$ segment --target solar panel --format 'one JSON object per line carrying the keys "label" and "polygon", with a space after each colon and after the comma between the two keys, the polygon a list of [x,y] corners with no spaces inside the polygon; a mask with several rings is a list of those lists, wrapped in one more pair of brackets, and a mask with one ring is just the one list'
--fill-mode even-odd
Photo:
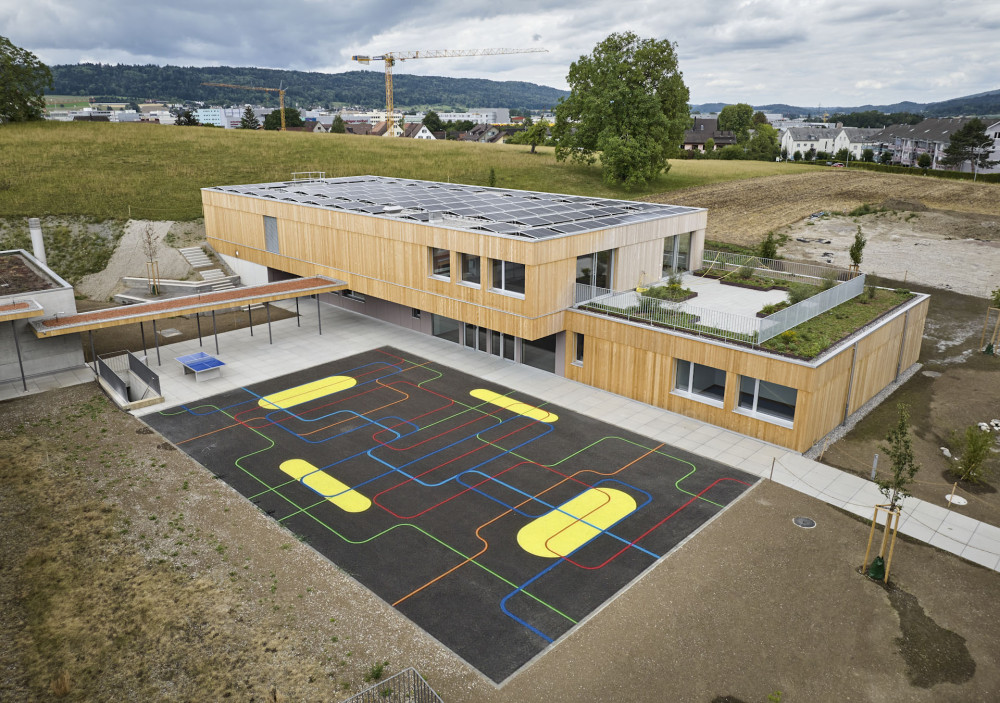
{"label": "solar panel", "polygon": [[698,211],[697,208],[569,195],[500,189],[373,176],[364,176],[289,182],[224,186],[208,189],[251,197],[277,199],[312,207],[368,214],[372,216],[429,223],[433,212],[435,225],[453,229],[483,231],[505,236],[511,235],[542,239],[676,216]]}

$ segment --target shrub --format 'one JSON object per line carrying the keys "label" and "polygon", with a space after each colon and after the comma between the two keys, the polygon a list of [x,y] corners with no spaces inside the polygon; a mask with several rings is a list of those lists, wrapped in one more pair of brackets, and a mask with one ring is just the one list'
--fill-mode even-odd
{"label": "shrub", "polygon": [[963,436],[953,431],[951,435],[951,443],[954,455],[958,456],[958,460],[952,463],[949,471],[962,480],[980,484],[992,475],[992,467],[990,462],[991,448],[994,442],[993,434],[988,430],[984,431],[978,425],[973,425],[966,428]]}
{"label": "shrub", "polygon": [[[851,259],[852,263],[856,267],[861,264],[863,257],[863,251],[867,241],[863,234],[860,226],[858,226],[854,238],[853,242],[849,250],[849,255]],[[867,205],[862,207],[868,207]]]}
{"label": "shrub", "polygon": [[794,282],[789,284],[788,289],[788,301],[791,306],[811,297],[818,292],[817,287],[809,284]]}
{"label": "shrub", "polygon": [[993,307],[1000,308],[1000,287],[998,287],[992,291],[990,295],[991,306]]}
{"label": "shrub", "polygon": [[735,274],[736,278],[741,279],[749,279],[753,277],[755,269],[751,264],[745,264],[737,270]]}
{"label": "shrub", "polygon": [[773,231],[768,232],[765,238],[761,243],[759,247],[759,257],[767,259],[777,259],[778,255],[778,243]]}
{"label": "shrub", "polygon": [[820,291],[825,291],[830,289],[837,285],[839,276],[839,272],[835,270],[832,270],[824,273],[818,287],[819,287]]}

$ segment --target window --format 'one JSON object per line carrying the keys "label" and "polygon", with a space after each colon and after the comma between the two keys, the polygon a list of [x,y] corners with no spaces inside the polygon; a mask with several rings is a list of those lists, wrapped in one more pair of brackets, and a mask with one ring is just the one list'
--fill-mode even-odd
{"label": "window", "polygon": [[278,254],[280,253],[278,233],[277,222],[276,217],[267,216],[263,216],[264,221],[265,239],[265,248],[267,252]]}
{"label": "window", "polygon": [[577,283],[608,289],[612,289],[612,271],[613,249],[600,252],[579,256],[577,260],[577,272],[576,279]]}
{"label": "window", "polygon": [[481,257],[463,253],[461,255],[461,282],[471,285],[479,286],[481,282]]}
{"label": "window", "polygon": [[554,334],[537,340],[522,340],[522,363],[551,373],[555,372],[556,363],[555,352],[557,335]]}
{"label": "window", "polygon": [[689,269],[689,255],[691,240],[691,232],[685,233],[666,238],[664,241],[664,246],[663,261],[661,275],[666,277],[675,272],[685,271]]}
{"label": "window", "polygon": [[797,390],[792,388],[746,376],[740,378],[740,387],[738,403],[738,410],[760,419],[774,421],[790,427],[793,421],[797,396]]}
{"label": "window", "polygon": [[346,289],[340,291],[341,295],[346,298],[362,303],[366,302],[366,297],[362,294],[352,290]]}
{"label": "window", "polygon": [[525,268],[523,264],[498,260],[492,260],[492,285],[494,290],[515,294],[523,297],[525,293]]}
{"label": "window", "polygon": [[460,323],[456,320],[439,315],[432,314],[432,332],[433,336],[445,339],[457,343],[460,341]]}
{"label": "window", "polygon": [[675,392],[680,395],[722,407],[725,393],[726,371],[684,360],[678,359],[676,363]]}
{"label": "window", "polygon": [[445,280],[450,280],[450,252],[449,250],[430,247],[431,267],[431,275]]}
{"label": "window", "polygon": [[421,317],[421,310],[418,308],[411,308],[411,317],[415,319],[420,319]]}
{"label": "window", "polygon": [[584,358],[584,335],[580,333],[575,333],[575,344],[574,363],[582,366]]}

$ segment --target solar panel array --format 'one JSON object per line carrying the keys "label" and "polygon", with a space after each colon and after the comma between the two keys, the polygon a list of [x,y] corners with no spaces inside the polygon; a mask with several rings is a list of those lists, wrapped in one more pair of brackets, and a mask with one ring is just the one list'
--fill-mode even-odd
{"label": "solar panel array", "polygon": [[319,207],[347,212],[427,223],[448,228],[524,237],[537,240],[626,225],[696,212],[699,208],[578,196],[554,194],[372,176],[365,176],[216,187],[209,190]]}

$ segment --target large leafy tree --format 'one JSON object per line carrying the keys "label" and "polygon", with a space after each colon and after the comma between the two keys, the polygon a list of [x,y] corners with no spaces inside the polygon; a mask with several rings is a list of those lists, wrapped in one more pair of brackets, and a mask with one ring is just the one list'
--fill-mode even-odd
{"label": "large leafy tree", "polygon": [[749,140],[749,130],[754,127],[754,109],[748,104],[740,103],[725,106],[718,115],[718,130],[723,131],[730,131],[734,133],[740,145],[745,145]]}
{"label": "large leafy tree", "polygon": [[16,46],[6,37],[0,36],[0,123],[29,121],[42,119],[44,108],[44,89],[52,87],[53,81],[50,69],[31,52]]}
{"label": "large leafy tree", "polygon": [[445,126],[438,113],[432,110],[426,113],[421,123],[428,128],[431,132],[437,132],[445,130]]}
{"label": "large leafy tree", "polygon": [[[285,106],[284,110],[286,127],[302,127],[305,123],[298,109]],[[263,129],[268,130],[281,130],[281,110],[275,110],[264,117]]]}
{"label": "large leafy tree", "polygon": [[986,125],[980,118],[973,118],[952,134],[949,144],[944,151],[944,157],[940,159],[940,163],[951,166],[961,166],[964,162],[969,162],[971,170],[976,171],[986,169],[1000,162],[989,159],[993,143],[993,139],[986,134]]}
{"label": "large leafy tree", "polygon": [[747,142],[747,157],[754,160],[773,161],[781,154],[780,143],[777,130],[768,123],[756,123],[753,136]]}
{"label": "large leafy tree", "polygon": [[592,164],[600,157],[604,182],[632,187],[641,187],[669,169],[668,158],[676,153],[688,124],[688,89],[679,70],[674,44],[666,40],[643,39],[631,32],[612,34],[597,45],[591,54],[571,64],[567,80],[572,92],[556,107],[556,122],[553,129],[557,159]]}
{"label": "large leafy tree", "polygon": [[346,132],[346,125],[342,117],[338,113],[334,118],[332,122],[331,121],[330,133],[345,134]]}

